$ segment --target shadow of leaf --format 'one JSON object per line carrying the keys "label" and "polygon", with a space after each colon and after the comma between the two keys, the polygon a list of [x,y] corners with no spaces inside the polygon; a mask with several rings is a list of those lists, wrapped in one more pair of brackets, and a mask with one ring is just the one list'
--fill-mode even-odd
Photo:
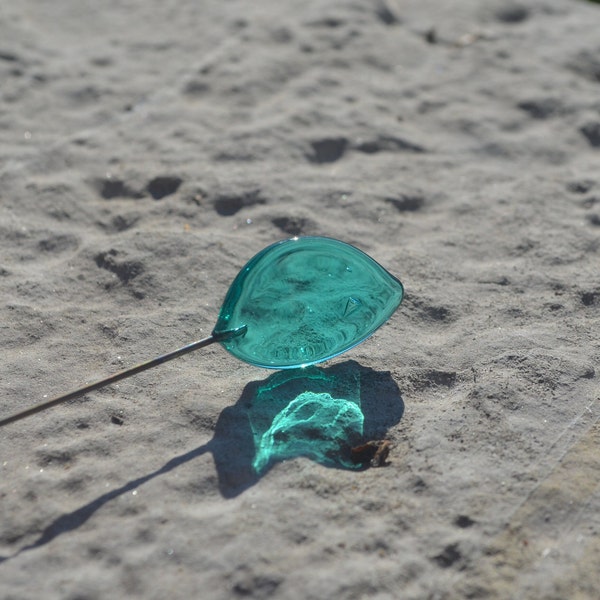
{"label": "shadow of leaf", "polygon": [[404,406],[399,390],[389,372],[380,372],[363,367],[352,360],[325,369],[314,367],[276,372],[264,380],[248,383],[236,404],[223,410],[217,422],[213,439],[208,443],[171,459],[159,469],[135,479],[102,495],[74,511],[59,516],[46,527],[35,541],[9,556],[0,557],[0,563],[29,550],[46,545],[59,536],[75,530],[84,524],[102,507],[116,498],[210,451],[213,455],[218,475],[220,493],[225,498],[236,497],[255,484],[276,463],[299,456],[306,456],[330,468],[357,469],[350,459],[350,446],[365,440],[385,437],[387,430],[401,420]]}
{"label": "shadow of leaf", "polygon": [[213,453],[219,479],[220,493],[227,498],[235,497],[256,483],[274,464],[303,455],[329,468],[356,469],[350,458],[350,448],[364,440],[384,438],[387,430],[401,420],[404,406],[399,390],[389,372],[380,372],[363,367],[354,361],[347,361],[325,369],[316,367],[279,371],[264,380],[248,383],[236,404],[222,411],[217,423],[211,449]]}

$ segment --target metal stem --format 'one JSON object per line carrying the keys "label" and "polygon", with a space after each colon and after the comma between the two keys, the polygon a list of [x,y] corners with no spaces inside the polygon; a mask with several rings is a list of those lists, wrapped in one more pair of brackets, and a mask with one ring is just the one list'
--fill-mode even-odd
{"label": "metal stem", "polygon": [[215,333],[206,338],[191,343],[176,350],[137,365],[85,386],[66,394],[36,405],[0,420],[0,427],[25,418],[29,416],[48,409],[62,403],[82,396],[88,393],[144,371],[216,342],[224,341],[242,334],[247,330],[245,326],[232,330]]}

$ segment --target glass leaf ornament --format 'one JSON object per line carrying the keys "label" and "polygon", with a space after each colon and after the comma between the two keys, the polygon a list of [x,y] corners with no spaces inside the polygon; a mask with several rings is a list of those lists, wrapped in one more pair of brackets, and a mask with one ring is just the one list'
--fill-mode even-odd
{"label": "glass leaf ornament", "polygon": [[319,237],[304,237],[286,240],[267,247],[248,262],[234,280],[226,296],[213,335],[246,326],[246,333],[221,341],[222,345],[237,358],[260,367],[273,368],[294,368],[318,363],[337,356],[363,341],[387,321],[403,300],[403,287],[401,282],[365,253],[350,245],[334,239]]}
{"label": "glass leaf ornament", "polygon": [[365,253],[350,245],[334,239],[321,237],[301,237],[278,242],[262,250],[243,267],[230,286],[211,336],[109,376],[68,393],[29,407],[0,421],[0,427],[86,394],[216,342],[220,342],[231,354],[243,361],[261,367],[282,369],[306,366],[330,359],[348,350],[366,339],[387,321],[403,300],[403,287],[401,282]]}

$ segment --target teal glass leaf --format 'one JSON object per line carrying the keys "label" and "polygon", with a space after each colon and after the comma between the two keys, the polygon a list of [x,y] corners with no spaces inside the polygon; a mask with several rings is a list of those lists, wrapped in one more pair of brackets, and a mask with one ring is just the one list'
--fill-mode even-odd
{"label": "teal glass leaf", "polygon": [[403,287],[401,282],[365,253],[350,245],[330,238],[316,237],[304,237],[286,240],[267,247],[250,260],[233,281],[222,306],[213,335],[245,327],[245,334],[224,339],[221,343],[231,354],[248,363],[267,368],[292,368],[319,363],[341,354],[363,341],[387,321],[403,300]]}

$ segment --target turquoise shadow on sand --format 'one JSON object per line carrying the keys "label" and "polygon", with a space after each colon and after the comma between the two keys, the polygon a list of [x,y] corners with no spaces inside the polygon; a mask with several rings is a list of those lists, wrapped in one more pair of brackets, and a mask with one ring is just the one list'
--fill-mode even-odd
{"label": "turquoise shadow on sand", "polygon": [[[213,454],[217,472],[220,492],[224,498],[236,497],[258,482],[274,463],[299,456],[306,456],[328,467],[346,469],[357,468],[350,460],[349,450],[361,431],[364,440],[384,438],[388,428],[400,422],[404,406],[399,390],[389,372],[380,372],[363,367],[352,360],[325,369],[316,367],[278,372],[266,379],[248,384],[235,406],[224,409],[218,418],[213,439],[208,443],[168,460],[161,468],[136,478],[119,487],[105,493],[75,510],[59,515],[44,528],[36,540],[6,556],[0,556],[0,563],[33,549],[43,547],[59,536],[72,532],[88,521],[100,508],[157,477],[166,475],[175,469],[209,452]],[[329,397],[335,399],[331,405],[321,403]]]}
{"label": "turquoise shadow on sand", "polygon": [[280,371],[263,380],[249,383],[236,404],[223,410],[216,425],[214,438],[208,443],[216,464],[221,494],[225,497],[234,497],[253,485],[276,463],[299,457],[306,457],[330,468],[349,469],[361,469],[351,460],[351,448],[367,440],[384,438],[389,428],[398,423],[402,417],[404,406],[399,390],[389,372],[381,372],[363,367],[354,361],[347,361],[328,368],[313,367]]}
{"label": "turquoise shadow on sand", "polygon": [[329,467],[358,468],[350,459],[350,449],[362,440],[364,427],[364,416],[361,410],[360,387],[360,375],[355,369],[336,374],[316,367],[278,372],[256,388],[253,399],[248,403],[248,418],[253,437],[255,454],[251,465],[259,476],[273,463],[301,456],[309,458]]}

